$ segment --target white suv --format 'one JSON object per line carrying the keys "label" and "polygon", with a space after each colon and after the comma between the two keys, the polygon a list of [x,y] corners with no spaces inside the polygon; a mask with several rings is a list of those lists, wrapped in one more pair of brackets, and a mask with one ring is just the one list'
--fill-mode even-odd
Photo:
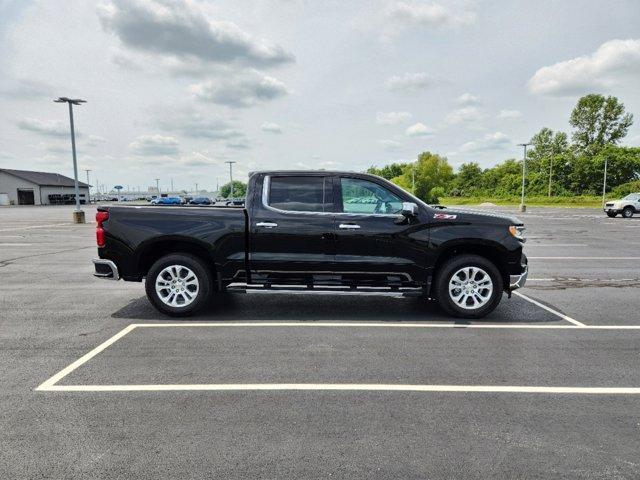
{"label": "white suv", "polygon": [[604,209],[605,213],[610,217],[614,218],[617,214],[621,213],[624,218],[631,218],[634,213],[640,213],[640,193],[631,193],[620,200],[610,201],[605,204]]}

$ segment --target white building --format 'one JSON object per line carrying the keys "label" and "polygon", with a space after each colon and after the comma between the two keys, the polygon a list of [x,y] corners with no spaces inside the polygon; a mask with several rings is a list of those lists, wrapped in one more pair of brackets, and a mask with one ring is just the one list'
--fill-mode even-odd
{"label": "white building", "polygon": [[[8,195],[10,203],[16,205],[75,204],[74,179],[55,173],[5,169],[0,169],[0,194]],[[80,200],[83,204],[89,196],[89,185],[79,181]]]}

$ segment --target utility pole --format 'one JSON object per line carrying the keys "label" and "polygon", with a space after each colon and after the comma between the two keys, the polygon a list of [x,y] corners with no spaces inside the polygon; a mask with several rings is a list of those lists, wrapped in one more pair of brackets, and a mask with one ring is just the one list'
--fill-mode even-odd
{"label": "utility pole", "polygon": [[604,172],[603,184],[602,197],[602,206],[604,209],[605,201],[606,188],[607,178],[607,173],[608,159],[609,158],[605,157]]}
{"label": "utility pole", "polygon": [[160,178],[157,178],[155,179],[156,183],[157,193],[158,199],[160,196],[159,179]]}
{"label": "utility pole", "polygon": [[195,183],[195,192],[197,196],[198,193],[198,183]]}
{"label": "utility pole", "polygon": [[524,150],[523,156],[522,167],[522,180],[521,199],[521,203],[519,207],[519,212],[526,212],[525,197],[525,190],[526,168],[526,157],[527,147],[532,143],[522,143],[517,146],[522,146]]}
{"label": "utility pole", "polygon": [[77,99],[71,99],[67,97],[60,97],[53,102],[60,103],[68,103],[70,123],[71,137],[74,174],[74,180],[76,208],[73,214],[74,222],[77,223],[85,223],[85,217],[84,213],[80,208],[79,188],[78,175],[76,152],[75,137],[73,114],[73,105],[80,105],[87,102],[85,100]]}
{"label": "utility pole", "polygon": [[415,195],[415,163],[413,163],[412,166],[412,194]]}
{"label": "utility pole", "polygon": [[553,164],[554,152],[552,152],[552,154],[550,158],[550,165],[549,178],[548,193],[548,197],[551,197],[552,187],[552,180]]}
{"label": "utility pole", "polygon": [[232,165],[237,162],[233,161],[227,161],[224,163],[228,163],[229,164],[230,182],[230,198],[233,199],[233,184]]}
{"label": "utility pole", "polygon": [[173,195],[174,191],[174,187],[173,180],[171,177],[171,192]]}
{"label": "utility pole", "polygon": [[87,178],[87,183],[88,193],[87,204],[90,204],[91,202],[90,192],[89,179],[89,172],[91,172],[91,170],[89,169],[85,169],[86,174]]}

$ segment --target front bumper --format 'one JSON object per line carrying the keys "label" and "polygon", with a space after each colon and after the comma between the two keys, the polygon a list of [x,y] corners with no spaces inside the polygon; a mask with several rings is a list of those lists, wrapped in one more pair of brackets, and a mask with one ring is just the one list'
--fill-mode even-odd
{"label": "front bumper", "polygon": [[512,291],[524,287],[527,279],[528,273],[528,264],[523,265],[523,270],[521,274],[515,275],[510,275],[510,283],[509,287],[510,291]]}
{"label": "front bumper", "polygon": [[113,280],[119,280],[120,278],[119,272],[117,267],[115,263],[110,260],[102,259],[93,259],[94,269],[94,276],[104,279]]}

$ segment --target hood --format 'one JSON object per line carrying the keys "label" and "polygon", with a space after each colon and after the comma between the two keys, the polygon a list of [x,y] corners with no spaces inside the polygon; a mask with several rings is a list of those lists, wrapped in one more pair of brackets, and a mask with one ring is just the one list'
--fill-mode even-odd
{"label": "hood", "polygon": [[510,226],[511,225],[523,225],[523,222],[518,218],[514,216],[495,213],[477,210],[454,208],[435,209],[434,216],[435,220],[454,220],[458,222],[480,223],[485,224]]}

